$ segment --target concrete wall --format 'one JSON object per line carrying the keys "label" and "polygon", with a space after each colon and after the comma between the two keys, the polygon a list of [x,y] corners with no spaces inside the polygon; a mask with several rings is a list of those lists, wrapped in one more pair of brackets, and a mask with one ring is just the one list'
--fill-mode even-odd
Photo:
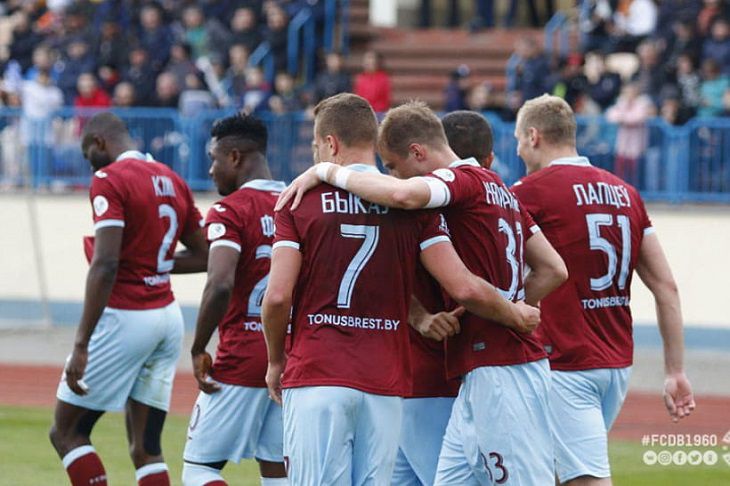
{"label": "concrete wall", "polygon": [[[36,242],[44,265],[48,297],[52,302],[82,302],[87,264],[82,251],[82,236],[92,234],[91,211],[87,197],[81,194],[28,196],[7,194],[0,197],[0,302],[40,299],[38,260],[33,251]],[[723,305],[730,287],[725,279],[730,273],[730,207],[682,207],[650,206],[649,211],[673,269],[681,291],[685,321],[691,326],[730,328],[730,316]],[[184,276],[173,276],[173,288],[182,305],[197,305],[204,285],[204,274]],[[637,322],[654,322],[654,309],[651,295],[636,278],[633,290],[633,310]],[[197,199],[200,209],[206,211],[214,201],[213,196],[199,195]],[[34,241],[30,215],[34,209],[37,215],[39,237]]]}

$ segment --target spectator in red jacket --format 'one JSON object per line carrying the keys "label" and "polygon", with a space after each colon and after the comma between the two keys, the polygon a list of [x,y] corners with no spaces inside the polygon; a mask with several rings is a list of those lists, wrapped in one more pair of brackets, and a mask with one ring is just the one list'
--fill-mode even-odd
{"label": "spectator in red jacket", "polygon": [[74,105],[77,108],[105,108],[111,106],[111,100],[109,96],[104,90],[100,88],[97,80],[94,74],[86,72],[80,75],[77,81],[77,88],[78,94],[75,98]]}
{"label": "spectator in red jacket", "polygon": [[376,51],[367,51],[363,58],[363,67],[364,71],[356,76],[354,86],[354,93],[366,99],[372,106],[375,112],[385,112],[391,107],[391,87],[389,75],[382,69],[382,57]]}

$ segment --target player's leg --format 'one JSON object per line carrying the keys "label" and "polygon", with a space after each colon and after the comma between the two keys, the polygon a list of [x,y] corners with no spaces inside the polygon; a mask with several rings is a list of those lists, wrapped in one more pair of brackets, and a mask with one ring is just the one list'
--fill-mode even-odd
{"label": "player's leg", "polygon": [[289,484],[283,454],[283,430],[282,407],[268,398],[266,389],[262,390],[267,405],[262,426],[258,435],[255,457],[259,464],[262,486],[284,486]]}
{"label": "player's leg", "polygon": [[73,486],[93,484],[106,485],[106,473],[102,463],[91,444],[90,435],[95,424],[104,412],[91,410],[66,403],[59,400],[56,404],[54,416],[54,423],[49,434],[52,445],[60,457]]}
{"label": "player's leg", "polygon": [[609,369],[610,379],[608,385],[604,390],[602,398],[602,409],[606,430],[609,431],[619,414],[625,400],[628,391],[629,381],[631,373],[631,366],[622,368]]}
{"label": "player's leg", "polygon": [[131,458],[137,470],[136,474],[138,485],[143,486],[166,486],[170,484],[168,469],[163,459],[161,447],[161,435],[170,401],[176,364],[181,350],[184,328],[181,312],[178,303],[174,302],[164,308],[147,311],[129,311],[131,320],[135,321],[137,326],[144,326],[155,338],[156,345],[140,368],[126,404],[127,429]]}
{"label": "player's leg", "polygon": [[435,480],[433,484],[440,486],[476,486],[486,483],[489,479],[486,473],[486,469],[481,464],[473,421],[473,413],[469,410],[466,398],[470,392],[468,384],[465,382],[460,386],[459,395],[454,402],[452,410],[444,436],[439,455]]}
{"label": "player's leg", "polygon": [[417,484],[429,485],[433,484],[441,446],[455,398],[447,397],[435,397],[433,398],[417,398],[405,399],[403,403],[403,417],[398,458],[394,472],[392,484],[407,484],[411,475],[416,478]]}
{"label": "player's leg", "polygon": [[88,484],[88,478],[98,478],[105,476],[103,466],[90,443],[90,433],[98,418],[107,410],[121,410],[133,386],[138,370],[155,344],[149,344],[143,329],[136,329],[126,320],[124,311],[106,308],[98,322],[88,346],[88,361],[83,378],[88,387],[88,393],[83,396],[77,395],[68,387],[63,374],[57,390],[57,402],[54,421],[50,434],[51,442],[61,458],[74,484]]}
{"label": "player's leg", "polygon": [[[600,411],[602,415],[606,436],[612,426],[620,411],[627,393],[631,367],[614,369],[594,370],[594,374],[600,374],[602,379],[597,379],[600,390]],[[574,486],[611,486],[612,482],[610,477],[596,477],[594,471],[593,475],[580,476],[565,483]],[[605,457],[605,466],[603,463],[597,471],[606,471],[610,476],[610,466],[608,462],[607,438],[605,447],[600,449],[602,457]],[[591,420],[597,421],[595,413]]]}
{"label": "player's leg", "polygon": [[419,479],[405,455],[401,447],[399,447],[394,466],[392,478],[390,482],[391,486],[423,486],[423,483]]}
{"label": "player's leg", "polygon": [[554,451],[551,433],[552,428],[549,408],[550,372],[547,360],[509,366],[495,366],[478,368],[467,375],[465,381],[470,386],[466,401],[474,416],[474,422],[477,435],[481,460],[493,482],[499,484],[551,484],[554,480]]}
{"label": "player's leg", "polygon": [[610,484],[610,470],[608,458],[607,428],[605,423],[602,402],[604,393],[610,381],[610,370],[599,369],[582,371],[552,371],[551,408],[556,459],[556,473],[561,484],[582,485],[590,484],[601,485]]}
{"label": "player's leg", "polygon": [[227,482],[221,477],[221,472],[227,462],[223,461],[216,463],[211,463],[201,464],[185,461],[183,466],[182,477],[183,486],[227,486]]}
{"label": "player's leg", "polygon": [[284,389],[283,394],[284,456],[288,463],[289,481],[294,485],[325,485],[350,484],[352,475],[352,444],[354,440],[356,418],[362,399],[363,392],[343,387],[318,386]]}
{"label": "player's leg", "polygon": [[377,395],[368,393],[362,393],[362,401],[358,412],[353,449],[352,486],[377,485],[388,484],[393,475],[393,469],[398,450],[398,444],[400,436],[403,407],[403,399],[399,397]]}

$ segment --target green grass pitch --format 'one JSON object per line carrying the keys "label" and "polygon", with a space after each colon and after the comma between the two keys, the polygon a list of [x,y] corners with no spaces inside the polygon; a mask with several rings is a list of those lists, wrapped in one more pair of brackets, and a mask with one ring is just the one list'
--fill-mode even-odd
{"label": "green grass pitch", "polygon": [[[42,408],[25,408],[0,406],[0,486],[40,486],[68,484],[65,473],[47,438],[47,434],[51,421],[51,410]],[[730,485],[730,467],[722,459],[714,466],[645,466],[642,461],[643,447],[637,443],[613,441],[611,445],[611,458],[615,486],[665,486],[684,485],[725,486]],[[95,446],[105,464],[111,485],[135,485],[133,468],[127,454],[126,438],[122,414],[107,414],[98,422],[92,437]],[[163,449],[169,466],[173,485],[180,485],[181,458],[188,418],[175,415],[168,417],[163,438]],[[224,471],[224,476],[231,486],[259,485],[257,465],[252,461],[244,461],[238,465],[229,464]]]}

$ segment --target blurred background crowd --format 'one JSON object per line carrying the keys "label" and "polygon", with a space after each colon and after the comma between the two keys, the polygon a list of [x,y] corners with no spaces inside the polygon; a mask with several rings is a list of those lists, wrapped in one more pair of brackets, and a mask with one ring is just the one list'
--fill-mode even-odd
{"label": "blurred background crowd", "polygon": [[[151,107],[178,108],[182,114],[191,114],[206,108],[236,108],[250,112],[271,111],[277,113],[299,111],[332,94],[353,89],[373,99],[377,108],[385,111],[390,103],[386,76],[379,71],[377,54],[371,53],[363,59],[363,73],[354,77],[344,71],[342,56],[335,52],[324,56],[319,75],[314,82],[306,85],[286,70],[288,23],[302,8],[310,8],[320,25],[323,5],[317,0],[220,0],[190,1],[170,0],[159,2],[124,0],[86,1],[57,0],[44,2],[13,0],[4,3],[4,17],[0,25],[0,58],[2,62],[2,103],[7,106],[21,106],[30,115],[40,116],[62,106],[90,108],[125,107]],[[275,75],[268,80],[262,67],[249,64],[250,56],[262,42],[267,42],[274,57]]]}
{"label": "blurred background crowd", "polygon": [[[76,109],[166,108],[174,110],[174,116],[135,122],[143,144],[161,159],[189,167],[202,151],[195,141],[205,134],[201,127],[181,127],[180,123],[213,109],[238,110],[267,116],[294,113],[306,117],[318,100],[349,90],[366,98],[381,113],[404,98],[393,94],[393,88],[414,83],[404,75],[398,85],[395,74],[406,62],[437,63],[432,55],[405,60],[391,54],[366,42],[355,57],[349,56],[347,42],[325,45],[327,8],[365,12],[379,8],[376,0],[11,0],[0,3],[0,106],[17,109],[21,116],[0,116],[0,175],[11,186],[66,174],[84,176],[77,140],[85,118]],[[642,183],[644,189],[673,187],[669,179],[661,175],[665,160],[679,157],[682,140],[672,132],[655,130],[657,121],[669,127],[681,127],[691,120],[730,116],[730,12],[724,0],[578,0],[567,8],[569,1],[537,0],[422,0],[416,3],[411,25],[418,28],[446,26],[466,36],[495,28],[510,29],[516,25],[544,27],[563,12],[569,12],[571,31],[567,50],[552,48],[540,36],[519,34],[504,41],[507,51],[514,41],[514,50],[498,83],[487,80],[476,64],[445,61],[449,80],[428,93],[438,95],[429,102],[440,111],[467,109],[490,113],[491,119],[510,124],[524,101],[546,92],[566,98],[577,114],[600,120],[591,142],[582,130],[581,149],[629,181]],[[714,191],[730,189],[730,164],[723,163],[723,132],[697,129],[691,137],[693,170],[690,181]],[[314,27],[309,37],[317,56],[314,71],[292,61],[290,29],[301,12],[310,14]],[[304,146],[311,127],[295,126],[280,144],[282,167]],[[510,135],[500,147],[503,159],[510,156],[511,130],[505,125],[496,129]],[[653,170],[637,174],[640,159]],[[71,115],[55,116],[64,107],[72,107]],[[489,61],[488,46],[479,46],[485,53],[479,60]],[[415,77],[415,84],[428,85],[428,79]],[[130,117],[143,116],[141,110],[130,110]],[[436,4],[442,16],[432,15]],[[339,30],[349,28],[340,20]]]}

